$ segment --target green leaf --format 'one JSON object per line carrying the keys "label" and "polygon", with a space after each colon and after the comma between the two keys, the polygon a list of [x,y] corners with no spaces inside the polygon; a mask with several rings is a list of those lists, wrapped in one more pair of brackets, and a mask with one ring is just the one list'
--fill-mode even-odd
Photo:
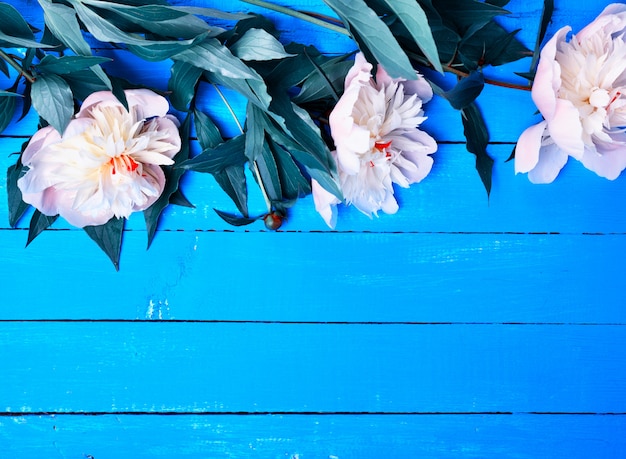
{"label": "green leaf", "polygon": [[410,80],[417,78],[408,58],[387,26],[363,0],[324,0],[326,4],[338,14],[354,38],[361,41],[367,50],[385,69],[391,77],[402,77]]}
{"label": "green leaf", "polygon": [[170,101],[175,109],[182,111],[187,111],[195,95],[195,89],[199,79],[202,74],[202,70],[188,63],[181,61],[175,61],[171,68],[171,76],[168,82],[168,89],[171,93],[170,97]]}
{"label": "green leaf", "polygon": [[110,11],[150,32],[161,36],[188,39],[207,32],[210,28],[207,23],[200,19],[179,9],[164,5],[145,5],[139,6],[123,5],[118,3],[95,0],[82,0],[83,3],[94,6],[101,9]]}
{"label": "green leaf", "polygon": [[129,51],[141,58],[148,61],[161,61],[169,58],[187,49],[191,48],[204,40],[207,37],[204,35],[200,35],[192,39],[160,42],[150,41],[146,40],[144,44],[138,45],[129,44],[127,47]]}
{"label": "green leaf", "polygon": [[125,219],[112,217],[106,224],[95,226],[87,226],[83,228],[90,238],[96,242],[101,249],[109,258],[113,262],[115,269],[119,271],[119,264]]}
{"label": "green leaf", "polygon": [[472,71],[469,76],[461,79],[458,82],[452,89],[444,93],[443,95],[455,109],[459,110],[474,102],[481,92],[484,86],[484,78],[482,72]]}
{"label": "green leaf", "polygon": [[405,26],[415,42],[435,69],[443,74],[443,69],[440,62],[436,44],[425,12],[415,0],[383,0],[387,6]]}
{"label": "green leaf", "polygon": [[280,201],[283,199],[282,192],[282,188],[277,165],[272,152],[269,148],[268,144],[264,142],[261,150],[261,154],[257,156],[255,163],[251,167],[258,172],[258,176],[254,175],[256,179],[261,181],[260,186],[262,186],[270,201]]}
{"label": "green leaf", "polygon": [[113,86],[107,86],[97,74],[91,69],[87,69],[74,72],[63,76],[63,79],[69,84],[72,94],[76,99],[83,100],[88,96],[94,92],[101,91],[111,90]]}
{"label": "green leaf", "polygon": [[541,17],[540,26],[538,31],[537,38],[535,44],[532,61],[530,67],[529,73],[534,74],[538,63],[541,47],[544,38],[549,24],[551,20],[554,9],[554,0],[544,0],[544,3]]}
{"label": "green leaf", "polygon": [[57,3],[53,3],[49,0],[38,0],[44,11],[44,19],[47,26],[54,35],[69,48],[73,50],[76,54],[86,56],[91,55],[91,48],[84,38],[77,20],[75,11],[71,8],[62,4]]}
{"label": "green leaf", "polygon": [[72,92],[68,83],[62,77],[55,75],[40,75],[32,85],[32,90],[31,94],[33,106],[40,116],[45,120],[60,133],[63,133],[73,114],[74,108]]}
{"label": "green leaf", "polygon": [[317,100],[329,98],[337,101],[338,95],[342,93],[344,89],[343,86],[346,75],[353,64],[352,62],[334,59],[319,65],[312,60],[312,64],[317,66],[315,71],[310,74],[303,82],[300,92],[292,100],[297,104],[301,104]]}
{"label": "green leaf", "polygon": [[484,120],[476,104],[472,103],[466,107],[461,111],[464,128],[464,133],[467,140],[466,147],[468,151],[476,156],[476,168],[486,190],[488,197],[491,191],[492,179],[493,159],[488,155],[486,149],[489,141],[489,137]]}
{"label": "green leaf", "polygon": [[244,217],[248,218],[247,193],[247,189],[245,171],[243,165],[228,166],[223,170],[214,174],[214,177],[220,186],[227,194],[235,204]]}
{"label": "green leaf", "polygon": [[59,75],[71,73],[98,65],[105,62],[111,61],[111,59],[107,58],[88,56],[63,56],[58,58],[51,55],[46,55],[36,67],[37,71],[40,73],[57,74]]}
{"label": "green leaf", "polygon": [[245,155],[252,164],[262,155],[262,151],[265,143],[265,131],[267,123],[268,123],[267,116],[263,111],[250,103],[247,104],[246,118]]}
{"label": "green leaf", "polygon": [[229,213],[221,211],[217,209],[213,210],[225,221],[230,224],[234,226],[243,226],[256,222],[257,218],[242,217]]}
{"label": "green leaf", "polygon": [[16,47],[39,48],[48,48],[51,47],[37,42],[31,29],[17,9],[7,3],[0,2],[0,47],[9,48]]}
{"label": "green leaf", "polygon": [[286,52],[283,46],[273,35],[262,29],[251,28],[230,48],[234,55],[243,60],[254,61],[264,61],[269,60],[280,59],[295,56]]}
{"label": "green leaf", "polygon": [[200,145],[203,150],[213,149],[224,141],[215,123],[206,114],[199,110],[194,110],[194,118],[196,131]]}
{"label": "green leaf", "polygon": [[215,39],[206,39],[205,41],[175,55],[173,59],[184,61],[209,72],[216,73],[228,78],[241,79],[260,79],[260,76],[252,69],[231,53],[231,51]]}
{"label": "green leaf", "polygon": [[40,234],[46,229],[50,227],[58,218],[58,215],[53,216],[49,216],[42,214],[39,210],[35,210],[32,217],[30,221],[28,237],[26,245],[27,246]]}
{"label": "green leaf", "polygon": [[289,153],[279,145],[270,140],[269,145],[274,155],[277,165],[283,196],[286,199],[291,200],[309,194],[312,190],[308,179],[303,176],[302,172]]}
{"label": "green leaf", "polygon": [[240,135],[221,144],[214,148],[205,150],[196,156],[182,163],[179,167],[198,172],[207,172],[213,174],[218,173],[230,166],[244,165],[247,159],[244,153],[245,135]]}
{"label": "green leaf", "polygon": [[180,128],[180,135],[182,142],[181,149],[174,158],[174,166],[163,166],[165,177],[165,186],[163,191],[159,197],[148,209],[144,210],[144,216],[148,237],[147,247],[149,248],[154,238],[160,216],[169,203],[171,198],[178,190],[180,180],[185,172],[185,170],[176,166],[189,159],[189,139],[191,120],[188,114]]}
{"label": "green leaf", "polygon": [[16,104],[16,96],[20,95],[15,93],[2,91],[0,94],[0,133],[4,131],[8,127],[12,120],[15,112]]}
{"label": "green leaf", "polygon": [[[30,206],[23,201],[21,191],[17,185],[17,181],[24,174],[24,167],[19,159],[16,164],[10,166],[7,171],[7,190],[8,204],[9,224],[11,227],[15,227],[20,219],[28,208]],[[24,143],[23,149],[26,145]]]}

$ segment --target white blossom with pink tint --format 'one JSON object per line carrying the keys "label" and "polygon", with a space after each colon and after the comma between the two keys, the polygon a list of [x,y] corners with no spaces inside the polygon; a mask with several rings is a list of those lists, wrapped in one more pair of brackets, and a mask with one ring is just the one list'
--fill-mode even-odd
{"label": "white blossom with pink tint", "polygon": [[610,4],[596,19],[568,41],[567,37],[571,27],[562,27],[542,49],[532,91],[532,98],[544,118],[542,122],[527,129],[520,137],[516,148],[515,165],[516,172],[528,172],[530,181],[536,183],[549,183],[554,180],[570,156],[580,161],[587,168],[611,180],[617,178],[626,166],[626,4]]}
{"label": "white blossom with pink tint", "polygon": [[[433,138],[417,128],[425,119],[422,104],[429,101],[433,94],[431,86],[418,74],[416,80],[392,79],[380,65],[374,79],[371,74],[372,67],[360,52],[345,79],[345,91],[330,115],[329,123],[336,149],[333,153],[337,166],[340,186],[345,202],[354,206],[368,216],[376,215],[379,210],[391,215],[398,210],[398,204],[394,196],[393,184],[405,187],[422,180],[430,172],[433,162],[430,155],[436,151],[437,146]],[[341,202],[313,179],[312,188],[316,209],[331,228],[336,225],[336,205]]]}
{"label": "white blossom with pink tint", "polygon": [[157,200],[165,187],[165,176],[160,166],[173,164],[173,158],[181,146],[177,119],[167,114],[169,105],[166,99],[148,90],[141,89],[125,91],[129,109],[125,108],[111,92],[98,92],[89,96],[62,135],[50,126],[41,129],[32,137],[22,156],[22,162],[29,170],[17,181],[24,200],[48,216],[60,215],[73,225],[79,227],[104,224],[113,217],[128,217],[132,212],[145,210]]}

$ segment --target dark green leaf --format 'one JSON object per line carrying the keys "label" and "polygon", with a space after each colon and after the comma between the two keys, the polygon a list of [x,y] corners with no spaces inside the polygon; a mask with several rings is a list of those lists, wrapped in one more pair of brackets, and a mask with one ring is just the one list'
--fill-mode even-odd
{"label": "dark green leaf", "polygon": [[302,104],[308,102],[328,98],[335,100],[344,90],[343,86],[346,75],[354,62],[332,60],[317,66],[318,70],[312,73],[304,80],[300,91],[297,96],[292,99],[296,104]]}
{"label": "dark green leaf", "polygon": [[404,25],[418,46],[425,56],[437,71],[444,73],[440,62],[436,44],[425,12],[415,0],[383,0],[387,6]]}
{"label": "dark green leaf", "polygon": [[23,174],[24,167],[19,159],[18,162],[7,169],[7,190],[8,202],[9,224],[11,227],[15,227],[20,219],[28,208],[30,206],[22,200],[21,190],[17,187],[17,181]]}
{"label": "dark green leaf", "polygon": [[255,177],[259,184],[270,201],[280,201],[283,199],[282,192],[282,188],[276,161],[267,143],[262,144],[261,154],[257,156],[256,161],[250,166],[255,173]]}
{"label": "dark green leaf", "polygon": [[533,53],[533,56],[529,71],[532,75],[536,70],[538,62],[542,43],[546,33],[549,24],[551,20],[554,9],[554,0],[544,0],[544,3],[541,18],[540,25]]}
{"label": "dark green leaf", "polygon": [[192,39],[175,41],[155,42],[146,40],[144,44],[140,45],[132,44],[127,45],[128,50],[144,60],[151,61],[161,61],[169,58],[183,51],[193,47],[205,39],[205,35],[200,35]]}
{"label": "dark green leaf", "polygon": [[0,95],[0,133],[4,131],[8,127],[12,120],[13,116],[15,112],[16,104],[16,98],[17,94],[13,93],[6,93],[3,91]]}
{"label": "dark green leaf", "polygon": [[194,110],[194,120],[199,143],[203,151],[214,148],[223,142],[223,139],[217,127],[210,117],[209,117],[200,110]]}
{"label": "dark green leaf", "polygon": [[220,172],[213,174],[220,187],[225,191],[235,204],[244,217],[248,218],[247,195],[247,189],[245,171],[243,166],[235,166],[227,167]]}
{"label": "dark green leaf", "polygon": [[38,0],[43,9],[45,22],[47,26],[53,34],[69,48],[73,50],[76,54],[86,56],[91,55],[91,48],[84,38],[77,20],[75,11],[71,8],[62,4],[57,3],[53,3],[49,0]]}
{"label": "dark green leaf", "polygon": [[212,73],[216,73],[228,78],[241,79],[260,79],[258,73],[248,66],[238,58],[231,53],[230,50],[223,45],[216,39],[206,39],[205,41],[177,54],[173,58],[189,63]]}
{"label": "dark green leaf", "polygon": [[36,67],[39,73],[54,74],[62,75],[71,73],[104,63],[112,59],[90,56],[63,56],[58,58],[51,55],[46,55]]}
{"label": "dark green leaf", "polygon": [[39,210],[35,210],[32,217],[30,221],[28,237],[26,245],[27,246],[43,231],[48,228],[58,219],[58,215],[53,216],[49,216],[42,214]]}
{"label": "dark green leaf", "polygon": [[47,48],[50,46],[41,44],[37,42],[31,29],[17,9],[7,3],[0,2],[0,47],[4,47],[8,48],[15,47],[40,48]]}
{"label": "dark green leaf", "polygon": [[243,226],[256,222],[257,218],[242,217],[215,209],[213,210],[225,221],[230,224],[234,226]]}
{"label": "dark green leaf", "polygon": [[310,193],[311,191],[309,180],[303,176],[302,172],[295,162],[290,154],[283,148],[270,140],[269,145],[274,155],[276,161],[284,199],[292,200]]}
{"label": "dark green leaf", "polygon": [[114,217],[104,224],[97,226],[87,226],[83,228],[90,238],[96,242],[101,249],[110,259],[113,263],[116,270],[119,270],[119,264],[124,224],[126,219]]}
{"label": "dark green leaf", "polygon": [[[107,86],[97,74],[91,69],[84,70],[78,71],[63,76],[63,78],[70,86],[73,95],[76,99],[83,100],[94,92],[110,90],[112,87]],[[113,92],[118,96],[115,87],[113,87]]]}
{"label": "dark green leaf", "polygon": [[59,132],[63,133],[73,114],[74,108],[72,92],[68,83],[62,77],[55,75],[40,75],[32,85],[32,90],[31,94],[33,106],[40,116]]}
{"label": "dark green leaf", "polygon": [[148,209],[144,210],[144,220],[145,218],[148,239],[147,246],[149,248],[154,238],[160,216],[169,203],[171,198],[178,190],[180,180],[186,170],[175,167],[189,158],[189,138],[191,121],[189,114],[179,129],[182,142],[181,149],[174,158],[174,166],[163,166],[166,181],[164,189],[159,197]]}
{"label": "dark green leaf", "polygon": [[267,115],[253,104],[249,103],[247,104],[246,118],[245,155],[252,164],[262,155],[262,151],[265,143],[265,131],[267,123]]}
{"label": "dark green leaf", "polygon": [[243,60],[254,61],[260,61],[281,59],[294,56],[286,52],[283,46],[276,38],[263,29],[251,28],[230,48],[234,55]]}
{"label": "dark green leaf", "polygon": [[402,77],[408,79],[416,79],[415,71],[408,58],[387,26],[363,0],[324,0],[326,4],[338,14],[354,38],[360,40],[367,50],[385,69],[391,77]]}
{"label": "dark green leaf", "polygon": [[482,72],[474,71],[467,77],[460,79],[454,88],[444,93],[443,95],[455,109],[459,110],[464,108],[475,100],[479,95],[481,93],[484,86],[484,78]]}
{"label": "dark green leaf", "polygon": [[174,205],[191,208],[195,208],[195,207],[182,192],[179,187],[171,196],[170,195],[169,204]]}
{"label": "dark green leaf", "polygon": [[170,101],[175,109],[182,111],[187,111],[195,95],[195,88],[202,73],[202,70],[188,63],[180,61],[175,61],[171,68],[171,76],[168,82],[168,90],[171,91]]}
{"label": "dark green leaf", "polygon": [[245,135],[240,135],[223,143],[212,149],[208,149],[203,151],[198,155],[184,162],[179,167],[198,172],[205,172],[213,174],[218,173],[228,167],[232,166],[243,165],[247,160],[244,153],[245,143]]}
{"label": "dark green leaf", "polygon": [[491,191],[492,179],[493,159],[488,155],[486,150],[489,140],[489,136],[482,115],[475,104],[470,104],[462,110],[462,120],[464,127],[464,133],[467,140],[466,147],[468,151],[476,156],[476,168],[487,192],[488,197]]}

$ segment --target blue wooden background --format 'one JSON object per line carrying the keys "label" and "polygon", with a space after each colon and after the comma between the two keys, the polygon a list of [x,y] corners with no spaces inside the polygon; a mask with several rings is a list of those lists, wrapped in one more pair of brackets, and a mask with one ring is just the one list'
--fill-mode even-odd
{"label": "blue wooden background", "polygon": [[[169,208],[149,252],[141,214],[132,216],[125,234],[120,273],[84,233],[60,220],[26,249],[27,218],[15,230],[8,227],[6,198],[0,200],[0,458],[445,458],[626,458],[626,177],[608,182],[571,161],[551,186],[532,185],[506,161],[521,130],[538,120],[529,93],[489,86],[479,100],[493,141],[488,150],[495,160],[493,190],[489,201],[473,167],[473,157],[465,151],[460,116],[438,99],[425,106],[429,120],[423,125],[440,143],[431,175],[420,184],[399,192],[400,213],[371,220],[354,209],[341,209],[337,231],[329,231],[308,198],[298,203],[280,232],[268,232],[261,224],[235,229],[221,221],[211,209],[235,210],[209,174],[187,174],[182,187],[197,208]],[[349,39],[280,15],[268,14],[284,32],[283,39],[315,44],[327,53],[353,49]],[[169,72],[166,64],[142,64],[105,47],[98,52],[116,59],[108,70],[165,89]],[[609,2],[558,0],[548,35],[567,23],[577,30],[593,19]],[[514,14],[501,20],[511,30],[521,27],[520,38],[532,49],[543,1],[512,0],[508,7]],[[36,130],[35,117],[13,125],[0,138],[0,165],[3,171],[16,160],[11,154]],[[214,115],[228,135],[236,130],[215,94],[206,93],[202,107]],[[261,11],[238,1],[197,0],[186,4],[221,7],[233,11]],[[41,24],[41,11],[34,0],[10,0],[35,24]],[[490,72],[491,77],[521,83],[511,72],[528,68],[529,60]],[[284,0],[282,4],[328,13],[320,0]],[[254,191],[251,207],[263,212],[262,198]],[[0,194],[6,196],[5,174],[0,179]]]}

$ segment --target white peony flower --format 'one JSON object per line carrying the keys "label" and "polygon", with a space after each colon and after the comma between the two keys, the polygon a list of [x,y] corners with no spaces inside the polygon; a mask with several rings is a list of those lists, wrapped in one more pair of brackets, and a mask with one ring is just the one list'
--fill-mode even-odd
{"label": "white peony flower", "polygon": [[[433,138],[417,128],[424,120],[422,105],[433,97],[432,88],[419,74],[417,80],[392,79],[380,65],[374,81],[371,75],[372,66],[360,52],[345,79],[345,91],[330,115],[330,129],[336,148],[333,154],[337,164],[340,185],[346,204],[352,204],[369,217],[380,210],[391,215],[399,209],[394,194],[393,183],[405,187],[422,180],[430,172],[433,162],[429,155],[436,151],[437,146]],[[340,201],[313,180],[312,189],[316,209],[331,228],[336,225],[336,206]]]}
{"label": "white peony flower", "polygon": [[50,126],[39,130],[31,139],[22,156],[22,162],[29,170],[17,181],[24,200],[48,216],[60,215],[73,225],[80,227],[103,224],[113,217],[128,217],[132,212],[144,210],[156,201],[164,189],[165,177],[160,165],[171,165],[175,154],[180,150],[181,144],[176,119],[168,115],[169,105],[166,99],[147,89],[125,91],[129,108],[128,112],[111,92],[98,92],[89,96],[62,135]]}
{"label": "white peony flower", "polygon": [[561,28],[542,50],[532,90],[532,98],[544,118],[542,122],[527,129],[520,137],[516,148],[515,167],[516,172],[528,172],[530,181],[536,183],[551,183],[571,156],[582,162],[585,167],[608,179],[616,179],[626,166],[626,74],[626,4],[611,4],[596,19],[568,41],[566,40],[570,27]]}

